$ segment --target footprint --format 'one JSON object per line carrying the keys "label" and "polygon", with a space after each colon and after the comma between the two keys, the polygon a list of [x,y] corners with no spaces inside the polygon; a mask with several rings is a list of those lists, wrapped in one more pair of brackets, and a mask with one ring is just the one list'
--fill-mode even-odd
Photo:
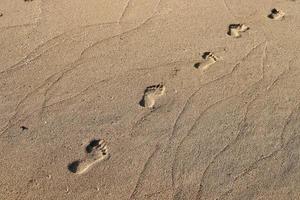
{"label": "footprint", "polygon": [[92,140],[86,148],[86,155],[83,159],[77,160],[73,162],[68,165],[68,169],[72,172],[78,174],[82,174],[86,172],[94,165],[99,162],[107,159],[110,157],[105,141],[100,139],[94,139],[96,140]]}
{"label": "footprint", "polygon": [[241,36],[241,32],[244,32],[250,29],[249,27],[243,24],[231,24],[230,26],[229,24],[229,29],[227,34],[236,38],[242,37]]}
{"label": "footprint", "polygon": [[194,67],[198,69],[200,67],[204,70],[208,68],[219,60],[220,60],[220,58],[216,56],[211,52],[206,52],[204,53],[203,53],[202,57],[204,60],[203,62],[199,62],[194,65]]}
{"label": "footprint", "polygon": [[142,100],[140,101],[140,105],[144,107],[153,108],[155,104],[155,102],[160,96],[164,95],[166,87],[165,89],[165,87],[161,82],[160,84],[147,87],[144,92],[144,94]]}
{"label": "footprint", "polygon": [[279,10],[278,10],[275,8],[271,10],[271,14],[270,14],[267,16],[271,19],[278,20],[282,20],[284,18],[285,14],[283,11]]}

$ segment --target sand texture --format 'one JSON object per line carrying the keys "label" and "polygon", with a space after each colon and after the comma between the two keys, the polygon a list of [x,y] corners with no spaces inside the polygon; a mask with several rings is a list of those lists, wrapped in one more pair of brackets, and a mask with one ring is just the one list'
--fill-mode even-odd
{"label": "sand texture", "polygon": [[0,0],[0,200],[7,200],[212,200],[300,200],[300,0],[90,0]]}

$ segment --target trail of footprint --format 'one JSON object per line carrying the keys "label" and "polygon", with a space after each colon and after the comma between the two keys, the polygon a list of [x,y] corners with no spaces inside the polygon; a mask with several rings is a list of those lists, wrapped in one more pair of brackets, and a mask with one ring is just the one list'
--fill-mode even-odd
{"label": "trail of footprint", "polygon": [[244,32],[250,29],[249,27],[243,24],[231,24],[230,26],[229,24],[229,29],[227,34],[233,37],[237,38],[241,37],[241,32]]}
{"label": "trail of footprint", "polygon": [[98,139],[94,139],[96,140],[92,140],[86,148],[86,155],[83,159],[77,160],[73,162],[68,165],[68,169],[72,172],[78,174],[82,174],[88,171],[92,166],[101,161],[108,159],[110,156],[108,152],[107,146],[104,140]]}
{"label": "trail of footprint", "polygon": [[157,99],[161,96],[165,94],[165,86],[161,83],[157,85],[154,85],[150,86],[145,89],[143,97],[141,101],[140,100],[140,105],[144,107],[151,108],[153,108]]}
{"label": "trail of footprint", "polygon": [[279,10],[278,10],[275,8],[271,10],[271,14],[268,15],[269,18],[275,20],[282,20],[284,18],[285,14],[283,11]]}
{"label": "trail of footprint", "polygon": [[199,62],[194,65],[194,67],[198,69],[200,67],[204,70],[208,68],[219,60],[221,59],[213,54],[215,53],[210,52],[206,52],[204,53],[203,53],[202,57],[204,60],[203,62]]}

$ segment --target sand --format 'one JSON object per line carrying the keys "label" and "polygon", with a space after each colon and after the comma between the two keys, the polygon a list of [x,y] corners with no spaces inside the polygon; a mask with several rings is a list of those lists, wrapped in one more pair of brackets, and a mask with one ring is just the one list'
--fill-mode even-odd
{"label": "sand", "polygon": [[169,0],[94,0],[79,1],[73,0],[0,0],[0,11],[0,196],[1,200],[65,199],[144,200],[175,200],[276,199],[291,200],[300,199],[300,0],[193,0],[189,1]]}

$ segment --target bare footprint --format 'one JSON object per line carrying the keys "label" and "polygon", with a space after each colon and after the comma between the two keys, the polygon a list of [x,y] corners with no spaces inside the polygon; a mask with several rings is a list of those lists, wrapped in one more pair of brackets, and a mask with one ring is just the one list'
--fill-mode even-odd
{"label": "bare footprint", "polygon": [[242,37],[241,36],[241,32],[244,32],[250,29],[249,27],[243,24],[231,24],[230,26],[229,24],[229,29],[227,34],[236,38]]}
{"label": "bare footprint", "polygon": [[283,11],[279,10],[278,10],[275,8],[271,10],[271,14],[270,14],[267,16],[271,19],[278,20],[282,20],[284,18],[285,14]]}
{"label": "bare footprint", "polygon": [[204,53],[203,53],[202,57],[204,60],[203,62],[199,62],[194,65],[194,67],[198,69],[200,67],[204,70],[208,68],[219,60],[220,60],[220,58],[216,56],[211,52],[206,52]]}
{"label": "bare footprint", "polygon": [[166,87],[165,89],[165,87],[161,82],[160,84],[147,87],[144,92],[144,94],[142,100],[140,101],[140,105],[144,107],[153,108],[157,99],[161,96],[164,95]]}
{"label": "bare footprint", "polygon": [[92,140],[86,148],[86,155],[83,159],[77,160],[73,162],[68,165],[68,169],[72,172],[78,174],[82,174],[86,172],[94,165],[99,162],[107,159],[110,157],[105,141],[100,139],[96,140]]}

